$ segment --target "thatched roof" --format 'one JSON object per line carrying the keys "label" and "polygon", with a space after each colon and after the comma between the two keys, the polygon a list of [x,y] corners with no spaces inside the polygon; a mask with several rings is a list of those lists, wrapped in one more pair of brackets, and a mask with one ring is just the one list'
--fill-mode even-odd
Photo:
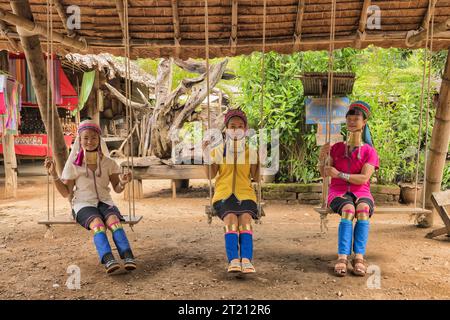
{"label": "thatched roof", "polygon": [[[190,57],[205,57],[204,0],[129,0],[129,27],[132,47],[131,52],[133,58],[144,57],[179,56],[184,59]],[[408,48],[405,40],[408,32],[421,30],[430,16],[428,12],[428,2],[436,0],[369,1],[337,0],[336,31],[335,48],[350,47],[365,47],[372,44],[382,47]],[[328,50],[329,43],[331,0],[267,0],[266,51],[272,50],[284,53],[309,50]],[[209,10],[209,22],[210,56],[228,56],[251,53],[262,49],[263,18],[263,0],[208,0]],[[70,5],[78,5],[81,10],[81,27],[71,39],[82,37],[82,45],[65,47],[72,52],[85,48],[89,54],[107,52],[120,56],[124,55],[123,40],[123,19],[121,6],[122,0],[53,0],[66,8]],[[375,5],[381,9],[381,30],[366,30],[367,15],[362,13],[368,4]],[[29,0],[35,21],[45,27],[46,21],[46,0]],[[450,15],[450,0],[439,0],[436,5],[435,14],[436,25],[446,22]],[[436,36],[434,49],[447,48],[450,44],[447,25]],[[55,9],[54,16],[54,30],[65,35],[71,32],[67,32]],[[9,22],[3,27],[11,40],[18,39],[15,27]],[[0,0],[0,9],[12,14],[9,0]],[[6,47],[9,43],[3,36],[0,46]],[[413,41],[413,47],[423,46],[424,42]]]}
{"label": "thatched roof", "polygon": [[[118,58],[108,53],[98,54],[99,55],[89,54],[85,55],[74,53],[66,54],[65,58],[71,63],[84,69],[92,70],[93,69],[97,69],[105,74],[108,79],[113,79],[117,77],[126,78],[125,62],[125,58]],[[144,85],[149,88],[154,89],[156,84],[156,79],[150,74],[141,69],[134,61],[130,61],[130,73],[131,81]]]}

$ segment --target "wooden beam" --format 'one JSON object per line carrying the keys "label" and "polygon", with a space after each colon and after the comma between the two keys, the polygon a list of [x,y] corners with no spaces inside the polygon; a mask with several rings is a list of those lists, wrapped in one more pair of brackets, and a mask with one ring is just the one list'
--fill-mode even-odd
{"label": "wooden beam", "polygon": [[68,18],[64,6],[61,2],[60,0],[53,0],[54,5],[61,20],[64,28],[66,31],[68,36],[72,38],[76,36],[76,32],[75,31],[68,28],[67,24]]}
{"label": "wooden beam", "polygon": [[[435,116],[435,122],[434,122],[426,169],[425,202],[425,208],[432,210],[433,208],[433,204],[431,198],[432,193],[440,191],[444,169],[446,161],[446,155],[448,151],[450,136],[450,56],[448,56],[439,95],[439,100]],[[428,213],[419,222],[419,227],[429,227],[433,226],[433,213]]]}
{"label": "wooden beam", "polygon": [[123,0],[116,0],[116,6],[120,22],[122,33],[124,39],[126,36],[125,31],[125,27],[124,10],[124,4]]}
{"label": "wooden beam", "polygon": [[[38,35],[31,35],[26,31],[32,31],[27,28],[18,27],[17,30],[20,36],[21,42],[28,65],[33,87],[34,88],[41,116],[45,126],[48,137],[48,141],[54,146],[53,150],[53,157],[56,163],[56,167],[59,174],[61,173],[68,157],[68,152],[58,114],[55,106],[48,106],[47,95],[47,75],[46,64],[44,58],[44,54],[41,48],[40,40]],[[30,22],[34,25],[32,21],[33,17],[28,0],[11,0],[10,3],[14,13],[9,16],[18,17],[23,21]],[[47,117],[48,113],[52,118]]]}
{"label": "wooden beam", "polygon": [[236,54],[237,42],[238,20],[238,0],[232,0],[232,20],[230,42],[231,46],[231,50],[232,54]]}
{"label": "wooden beam", "polygon": [[354,44],[355,48],[360,49],[361,47],[362,41],[364,41],[366,36],[366,35],[365,31],[367,22],[368,15],[367,11],[371,4],[371,0],[364,0],[363,6],[361,11],[358,30],[357,30],[356,34],[356,38]]}
{"label": "wooden beam", "polygon": [[171,1],[172,7],[173,26],[174,28],[174,44],[176,49],[176,53],[175,56],[179,58],[180,49],[181,35],[180,28],[180,24],[178,8],[178,0],[173,0]]}
{"label": "wooden beam", "polygon": [[294,40],[294,51],[298,51],[300,46],[302,30],[302,25],[304,14],[305,9],[305,5],[303,0],[299,0],[298,3],[296,21],[295,25]]}
{"label": "wooden beam", "polygon": [[[424,40],[426,39],[427,32],[426,28],[425,30],[419,31],[412,31],[408,32],[408,34],[406,38],[406,44],[409,46],[415,46],[419,44]],[[450,30],[450,18],[445,21],[435,26],[433,32],[434,36],[438,36],[444,32],[446,32]]]}
{"label": "wooden beam", "polygon": [[[47,29],[45,26],[36,23],[29,19],[25,18],[23,16],[10,13],[1,9],[0,10],[0,19],[14,25],[19,29],[23,29],[22,32],[17,32],[22,36],[27,33],[27,36],[32,35],[40,35],[47,38]],[[84,38],[74,39],[54,31],[52,34],[53,40],[62,44],[69,47],[83,51],[87,51],[88,45]],[[21,4],[25,1],[15,0],[10,2],[13,3]]]}
{"label": "wooden beam", "polygon": [[[426,30],[428,26],[434,10],[437,0],[429,0],[429,5],[421,25],[421,29]],[[431,4],[431,8],[430,6]]]}
{"label": "wooden beam", "polygon": [[11,31],[3,20],[0,20],[0,33],[7,39],[11,46],[14,51],[20,51],[19,45],[16,40],[11,37],[10,34]]}

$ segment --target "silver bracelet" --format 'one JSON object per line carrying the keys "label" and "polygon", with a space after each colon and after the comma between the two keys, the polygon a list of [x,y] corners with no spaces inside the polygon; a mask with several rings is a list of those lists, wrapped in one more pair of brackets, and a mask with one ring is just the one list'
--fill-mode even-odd
{"label": "silver bracelet", "polygon": [[341,172],[339,172],[338,175],[338,177],[346,181],[349,181],[350,179],[350,174]]}

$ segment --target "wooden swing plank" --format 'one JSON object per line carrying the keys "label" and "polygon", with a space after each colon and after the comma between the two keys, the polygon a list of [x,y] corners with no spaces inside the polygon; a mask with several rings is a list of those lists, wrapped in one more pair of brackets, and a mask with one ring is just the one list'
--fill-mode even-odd
{"label": "wooden swing plank", "polygon": [[[431,213],[431,210],[424,209],[420,208],[406,207],[375,207],[374,209],[374,213],[379,214],[403,213],[407,214],[426,213]],[[315,211],[321,214],[330,214],[335,213],[329,208],[314,208]]]}
{"label": "wooden swing plank", "polygon": [[[39,220],[38,223],[39,224],[51,226],[52,225],[73,225],[77,224],[75,220],[73,219],[61,217],[62,218],[56,218],[49,220]],[[138,223],[142,220],[142,216],[129,217],[127,214],[126,216],[124,216],[125,221],[122,221],[122,224],[127,225],[134,225]]]}
{"label": "wooden swing plank", "polygon": [[450,220],[449,216],[450,208],[450,190],[446,190],[448,191],[436,192],[432,193],[431,201],[436,209],[441,218],[444,223],[445,227],[437,229],[431,232],[426,235],[427,238],[433,238],[441,235],[446,234],[450,236]]}

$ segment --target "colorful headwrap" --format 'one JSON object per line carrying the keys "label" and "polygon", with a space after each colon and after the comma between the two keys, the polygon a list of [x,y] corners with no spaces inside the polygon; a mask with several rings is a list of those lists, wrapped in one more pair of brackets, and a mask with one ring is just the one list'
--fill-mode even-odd
{"label": "colorful headwrap", "polygon": [[[83,132],[86,130],[92,130],[99,134],[99,145],[97,151],[99,153],[98,160],[100,162],[100,153],[107,156],[109,155],[108,149],[105,142],[101,137],[101,129],[98,124],[97,124],[92,120],[85,120],[80,123],[78,130],[78,135],[72,148],[71,152],[69,156],[69,161],[71,161],[77,166],[83,166],[83,162],[85,156],[83,148],[82,149],[80,139],[82,131]],[[98,171],[97,176],[101,176],[101,167],[99,162],[97,168],[98,166]],[[86,165],[86,161],[84,161],[84,165],[86,166],[86,175],[88,176],[87,166]]]}
{"label": "colorful headwrap", "polygon": [[[371,114],[370,107],[366,102],[359,100],[354,102],[349,106],[349,111],[353,109],[357,109],[361,111],[364,115],[364,119],[369,119],[369,118]],[[363,142],[373,146],[373,143],[370,131],[368,124],[366,124],[364,128],[362,135]]]}
{"label": "colorful headwrap", "polygon": [[245,127],[247,127],[247,119],[246,115],[242,110],[238,109],[231,109],[229,110],[228,110],[224,117],[224,122],[226,127],[227,126],[229,121],[232,117],[238,117],[242,119],[244,123]]}

